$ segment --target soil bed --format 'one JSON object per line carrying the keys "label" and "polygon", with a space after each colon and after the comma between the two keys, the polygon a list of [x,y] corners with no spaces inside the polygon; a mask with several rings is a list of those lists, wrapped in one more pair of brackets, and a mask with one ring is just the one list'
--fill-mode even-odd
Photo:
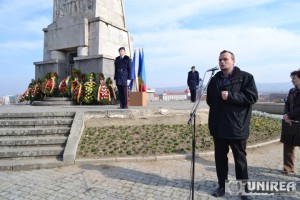
{"label": "soil bed", "polygon": [[[118,119],[98,119],[98,124],[96,121],[90,120],[86,122],[86,127],[81,138],[77,153],[77,159],[94,158],[120,157],[135,156],[150,156],[191,153],[192,145],[191,126],[187,125],[187,118],[180,116],[169,116],[171,117],[153,118],[152,120],[146,119]],[[248,141],[248,145],[255,144],[272,140],[278,138],[280,134],[281,126],[280,120],[265,117],[253,116],[251,122],[251,132]],[[202,124],[198,123],[196,137],[196,146],[197,152],[201,152],[213,149],[213,140],[209,133],[207,124]],[[107,120],[106,124],[103,120]],[[124,124],[132,124],[129,126]],[[207,121],[202,119],[202,122]]]}

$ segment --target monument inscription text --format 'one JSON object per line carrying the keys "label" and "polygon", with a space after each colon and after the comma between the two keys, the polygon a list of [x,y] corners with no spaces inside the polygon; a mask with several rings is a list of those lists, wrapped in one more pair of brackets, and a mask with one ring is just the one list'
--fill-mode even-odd
{"label": "monument inscription text", "polygon": [[85,12],[89,10],[93,10],[95,2],[93,1],[95,0],[56,0],[55,3],[56,15],[57,19],[58,17],[69,16],[75,16]]}

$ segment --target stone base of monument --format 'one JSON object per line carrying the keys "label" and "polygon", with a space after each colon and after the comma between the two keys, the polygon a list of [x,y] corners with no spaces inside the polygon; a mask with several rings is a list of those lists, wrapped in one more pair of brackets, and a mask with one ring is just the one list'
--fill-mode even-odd
{"label": "stone base of monument", "polygon": [[130,93],[129,94],[129,106],[146,106],[147,100],[147,93],[145,92],[132,92]]}
{"label": "stone base of monument", "polygon": [[64,97],[45,97],[43,101],[36,101],[32,102],[32,105],[35,106],[68,106],[72,105],[72,102],[70,98]]}

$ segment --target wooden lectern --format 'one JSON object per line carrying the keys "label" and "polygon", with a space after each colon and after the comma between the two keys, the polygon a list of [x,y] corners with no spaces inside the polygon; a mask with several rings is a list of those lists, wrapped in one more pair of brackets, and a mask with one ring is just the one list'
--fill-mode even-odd
{"label": "wooden lectern", "polygon": [[129,106],[146,106],[147,102],[147,93],[145,92],[131,92],[130,91],[129,96],[128,102]]}

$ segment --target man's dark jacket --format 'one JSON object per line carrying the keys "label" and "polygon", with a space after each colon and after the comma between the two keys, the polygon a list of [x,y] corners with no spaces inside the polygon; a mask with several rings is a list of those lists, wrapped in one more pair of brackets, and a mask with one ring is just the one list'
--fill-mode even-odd
{"label": "man's dark jacket", "polygon": [[[252,105],[257,101],[258,97],[257,89],[255,83],[253,76],[247,72],[241,71],[238,67],[234,67],[234,70],[229,79],[224,85],[223,82],[222,72],[218,72],[211,80],[208,86],[207,93],[207,103],[210,107],[209,116],[209,126],[210,134],[215,137],[225,139],[244,139],[248,138],[249,134],[249,128],[251,116],[252,109]],[[228,91],[228,100],[223,100],[221,95],[221,91]]]}
{"label": "man's dark jacket", "polygon": [[[285,103],[285,108],[284,113],[288,115],[289,118],[296,121],[300,121],[300,89],[294,88],[292,88],[289,92],[287,99]],[[290,146],[300,146],[300,136],[298,135],[281,134],[281,142]]]}
{"label": "man's dark jacket", "polygon": [[116,85],[120,85],[125,86],[127,85],[127,80],[131,80],[132,79],[131,74],[131,60],[126,54],[122,59],[119,55],[115,60],[115,71],[114,80],[116,81]]}
{"label": "man's dark jacket", "polygon": [[198,71],[192,72],[191,70],[188,74],[187,83],[189,87],[190,90],[196,90],[199,85],[199,75]]}

